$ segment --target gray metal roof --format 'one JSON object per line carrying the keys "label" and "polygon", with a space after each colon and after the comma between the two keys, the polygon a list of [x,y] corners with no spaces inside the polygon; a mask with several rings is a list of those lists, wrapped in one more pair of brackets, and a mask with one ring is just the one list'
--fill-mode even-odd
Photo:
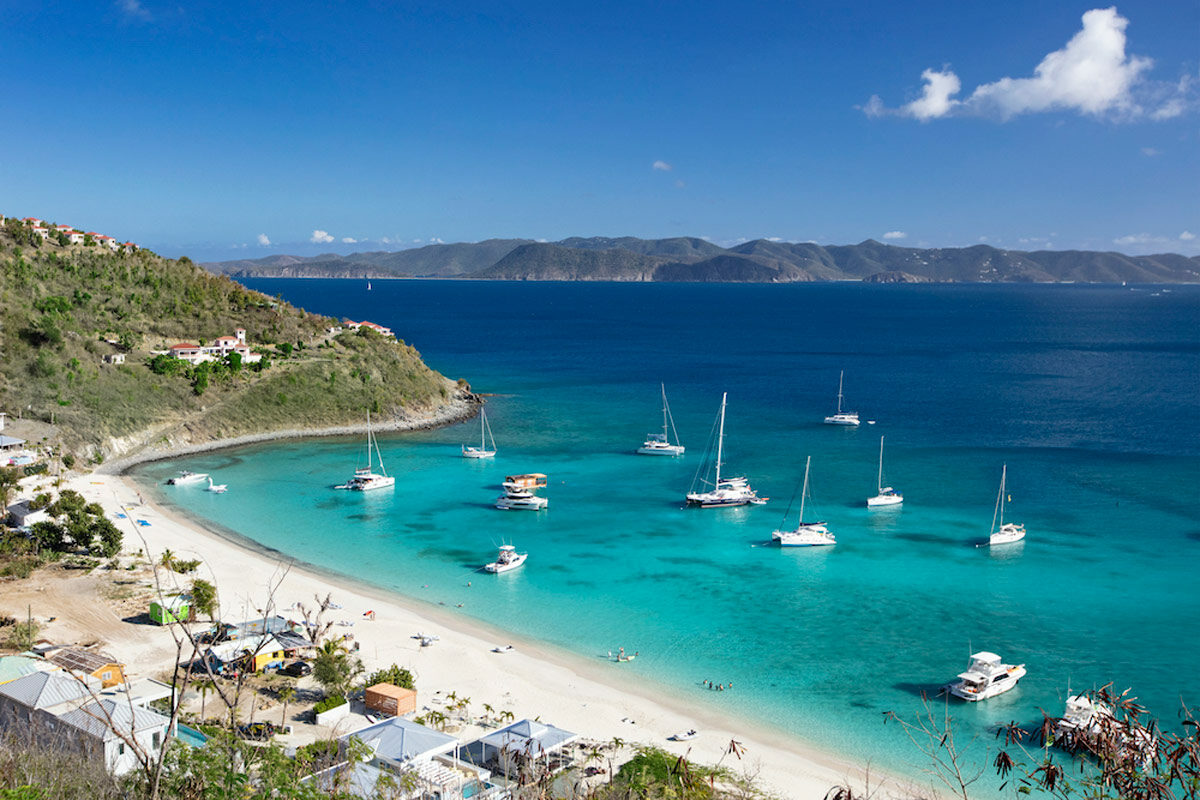
{"label": "gray metal roof", "polygon": [[59,720],[78,729],[91,736],[105,740],[118,738],[117,730],[126,735],[157,728],[166,728],[169,724],[169,718],[148,709],[108,699],[104,699],[60,715]]}
{"label": "gray metal roof", "polygon": [[552,752],[578,737],[578,735],[560,728],[533,720],[524,719],[478,739],[482,743],[509,753],[521,753],[537,756]]}
{"label": "gray metal roof", "polygon": [[16,447],[24,444],[25,440],[0,434],[0,448],[5,448]]}
{"label": "gray metal roof", "polygon": [[[27,708],[42,709],[90,696],[88,687],[78,678],[59,672],[36,672],[0,686],[0,695],[8,697]],[[90,680],[94,690],[99,690],[98,682]]]}
{"label": "gray metal roof", "polygon": [[402,718],[391,718],[340,737],[343,742],[354,737],[373,749],[375,757],[398,762],[405,762],[451,752],[459,743],[456,738]]}

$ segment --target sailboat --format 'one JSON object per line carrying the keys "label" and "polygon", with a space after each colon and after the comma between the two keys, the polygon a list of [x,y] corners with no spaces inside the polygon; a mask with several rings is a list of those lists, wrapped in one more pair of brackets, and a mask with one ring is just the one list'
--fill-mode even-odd
{"label": "sailboat", "polygon": [[[376,439],[373,434],[370,424],[370,416],[367,412],[367,447],[368,463],[367,467],[356,469],[353,477],[344,484],[338,485],[333,488],[365,492],[371,490],[394,487],[395,478],[387,475]],[[378,459],[380,473],[374,473],[373,468],[373,457]]]}
{"label": "sailboat", "polygon": [[895,491],[892,487],[884,487],[882,481],[883,447],[884,436],[881,436],[880,443],[879,469],[877,486],[878,490],[877,496],[868,498],[866,502],[868,509],[893,508],[902,504],[903,496]]}
{"label": "sailboat", "polygon": [[[680,456],[684,454],[686,448],[679,443],[679,438],[671,416],[665,393],[665,384],[661,384],[663,408],[663,430],[662,434],[652,433],[647,435],[647,439],[637,451],[638,454]],[[671,444],[668,434],[668,430],[674,435],[675,444]]]}
{"label": "sailboat", "polygon": [[1023,539],[1026,534],[1024,525],[1015,523],[1005,523],[1003,519],[1006,485],[1006,463],[1002,469],[1002,477],[993,518],[992,526],[989,537],[988,545],[993,546],[1014,543]]}
{"label": "sailboat", "polygon": [[699,471],[693,482],[692,490],[685,496],[688,505],[706,508],[738,506],[750,504],[760,505],[767,503],[767,498],[759,498],[754,490],[749,485],[746,477],[723,478],[721,474],[723,450],[724,427],[727,393],[723,393],[722,402],[718,418],[717,446],[715,466],[715,480],[710,491],[695,491],[700,482],[707,484],[707,480],[701,481]]}
{"label": "sailboat", "polygon": [[844,370],[840,372],[839,381],[839,386],[837,398],[837,412],[833,415],[824,418],[824,423],[827,424],[847,426],[857,426],[861,423],[857,412],[843,411],[842,407],[843,403],[843,390]]}
{"label": "sailboat", "polygon": [[[480,411],[481,425],[481,443],[479,447],[462,444],[462,457],[478,459],[494,457],[496,454],[496,446],[486,416],[486,412],[482,407]],[[487,443],[490,438],[492,447],[488,448]]]}
{"label": "sailboat", "polygon": [[800,547],[834,545],[836,541],[834,535],[829,532],[824,522],[804,522],[805,503],[808,493],[808,484],[811,455],[806,460],[806,465],[801,496],[800,514],[797,528],[793,530],[777,530],[772,533],[772,540],[776,542],[781,546],[796,546]]}

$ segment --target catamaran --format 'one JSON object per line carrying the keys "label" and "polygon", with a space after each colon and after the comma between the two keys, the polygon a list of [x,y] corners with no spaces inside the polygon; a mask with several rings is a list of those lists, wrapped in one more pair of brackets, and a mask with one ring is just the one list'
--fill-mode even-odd
{"label": "catamaran", "polygon": [[894,508],[902,504],[903,496],[895,491],[892,487],[884,487],[882,481],[883,449],[884,436],[881,436],[880,444],[879,468],[877,485],[878,491],[876,496],[867,499],[866,504],[869,509]]}
{"label": "catamaran", "polygon": [[[805,501],[808,494],[808,481],[811,456],[806,458],[806,465],[801,497],[800,513],[797,528],[793,530],[775,530],[771,538],[781,546],[796,546],[800,547],[832,545],[836,544],[836,538],[828,530],[824,522],[804,522]],[[785,521],[787,515],[785,511]]]}
{"label": "catamaran", "polygon": [[496,574],[505,572],[521,567],[528,557],[528,553],[517,553],[514,546],[510,545],[502,545],[494,562],[487,564],[484,568],[486,572]]}
{"label": "catamaran", "polygon": [[[663,430],[662,434],[652,433],[647,435],[647,439],[637,451],[638,454],[655,455],[682,456],[685,451],[685,447],[679,443],[679,438],[671,416],[665,393],[665,384],[661,384],[663,408]],[[673,445],[668,436],[668,432],[673,433],[675,442]]]}
{"label": "catamaran", "polygon": [[[480,411],[481,425],[481,443],[478,448],[470,445],[462,445],[462,457],[478,459],[494,457],[496,454],[496,446],[486,416],[486,412],[482,407]],[[490,449],[487,445],[489,438],[491,442]]]}
{"label": "catamaran", "polygon": [[721,408],[718,416],[716,457],[715,464],[715,478],[710,491],[696,491],[700,485],[708,485],[707,476],[701,478],[700,470],[705,469],[702,464],[693,481],[692,491],[686,494],[686,504],[703,508],[728,507],[752,504],[759,505],[767,503],[767,498],[760,498],[749,485],[745,477],[723,478],[721,474],[723,450],[724,427],[727,393],[723,393]]}
{"label": "catamaran", "polygon": [[1006,463],[1002,469],[1002,476],[991,528],[988,545],[993,546],[1014,543],[1023,539],[1026,533],[1024,525],[1016,523],[1004,523],[1003,519],[1006,485]]}
{"label": "catamaran", "polygon": [[[333,487],[337,489],[345,489],[362,492],[379,489],[393,487],[395,483],[395,478],[387,475],[377,441],[370,426],[370,416],[367,412],[367,445],[368,465],[364,468],[357,468],[352,478],[347,483]],[[373,458],[378,458],[380,473],[374,473],[373,468]]]}
{"label": "catamaran", "polygon": [[984,700],[1012,689],[1027,672],[1025,665],[1013,665],[1001,663],[1001,658],[994,653],[983,651],[972,655],[970,664],[967,670],[957,676],[958,680],[950,684],[947,688],[950,693],[969,702]]}
{"label": "catamaran", "polygon": [[824,423],[827,424],[847,426],[856,426],[860,425],[859,417],[857,412],[843,411],[842,407],[843,401],[843,390],[844,370],[840,372],[839,381],[839,388],[837,398],[837,412],[833,415],[824,418]]}

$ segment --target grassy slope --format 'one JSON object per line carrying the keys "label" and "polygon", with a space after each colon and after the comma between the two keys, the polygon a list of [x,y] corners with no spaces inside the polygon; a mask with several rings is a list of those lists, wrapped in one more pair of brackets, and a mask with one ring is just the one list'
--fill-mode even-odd
{"label": "grassy slope", "polygon": [[[453,384],[423,364],[414,348],[370,332],[346,333],[326,342],[325,329],[337,321],[300,310],[205,271],[185,259],[169,261],[144,250],[133,255],[111,254],[98,247],[19,244],[10,231],[0,230],[0,410],[55,421],[63,445],[82,454],[106,450],[114,437],[132,437],[152,429],[194,441],[294,428],[360,424],[369,408],[381,421],[434,410],[454,392]],[[210,341],[238,327],[245,328],[250,346],[265,345],[273,366],[260,374],[244,371],[225,380],[214,380],[200,396],[182,376],[156,375],[145,366],[151,350],[162,350],[178,341]],[[105,354],[126,352],[104,339],[121,339],[128,348],[124,366],[102,364]],[[279,347],[285,343],[306,345],[288,359]]]}

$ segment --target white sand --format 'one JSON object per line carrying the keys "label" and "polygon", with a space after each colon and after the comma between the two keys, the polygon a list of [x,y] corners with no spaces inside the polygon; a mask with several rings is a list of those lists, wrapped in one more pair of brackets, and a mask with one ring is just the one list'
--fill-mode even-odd
{"label": "white sand", "polygon": [[[652,695],[649,689],[611,686],[612,670],[505,634],[493,633],[468,620],[402,604],[400,598],[287,565],[149,504],[139,506],[138,487],[129,479],[111,475],[92,474],[73,479],[70,486],[114,515],[124,507],[134,512],[130,520],[117,520],[126,536],[125,549],[131,552],[145,546],[152,556],[169,548],[181,558],[204,561],[197,574],[216,583],[225,619],[253,618],[268,600],[270,587],[284,577],[274,599],[279,610],[299,601],[311,607],[314,596],[333,592],[334,601],[345,605],[334,618],[354,621],[354,627],[332,627],[331,635],[353,632],[368,671],[395,663],[410,668],[417,677],[420,704],[426,704],[436,691],[470,697],[476,713],[486,702],[499,711],[510,710],[517,719],[536,717],[592,739],[606,741],[618,736],[626,741],[658,746],[710,765],[720,760],[732,739],[746,748],[742,761],[726,754],[723,765],[754,774],[761,785],[785,798],[820,800],[831,786],[849,781],[858,789],[864,784],[865,766],[841,761],[835,756],[804,748],[800,743],[702,709],[689,709],[685,699]],[[128,642],[109,642],[108,649],[125,660],[133,677],[157,674],[170,666],[174,651],[166,629],[140,627]],[[885,788],[876,798],[910,796],[907,783],[871,769],[870,784]],[[681,744],[668,741],[668,735],[692,728],[701,731],[695,739]],[[436,633],[441,638],[433,647],[420,648],[415,632]],[[491,648],[512,641],[516,651],[497,655]],[[377,612],[374,622],[361,616],[367,609]],[[147,527],[135,525],[135,518],[152,523]]]}

